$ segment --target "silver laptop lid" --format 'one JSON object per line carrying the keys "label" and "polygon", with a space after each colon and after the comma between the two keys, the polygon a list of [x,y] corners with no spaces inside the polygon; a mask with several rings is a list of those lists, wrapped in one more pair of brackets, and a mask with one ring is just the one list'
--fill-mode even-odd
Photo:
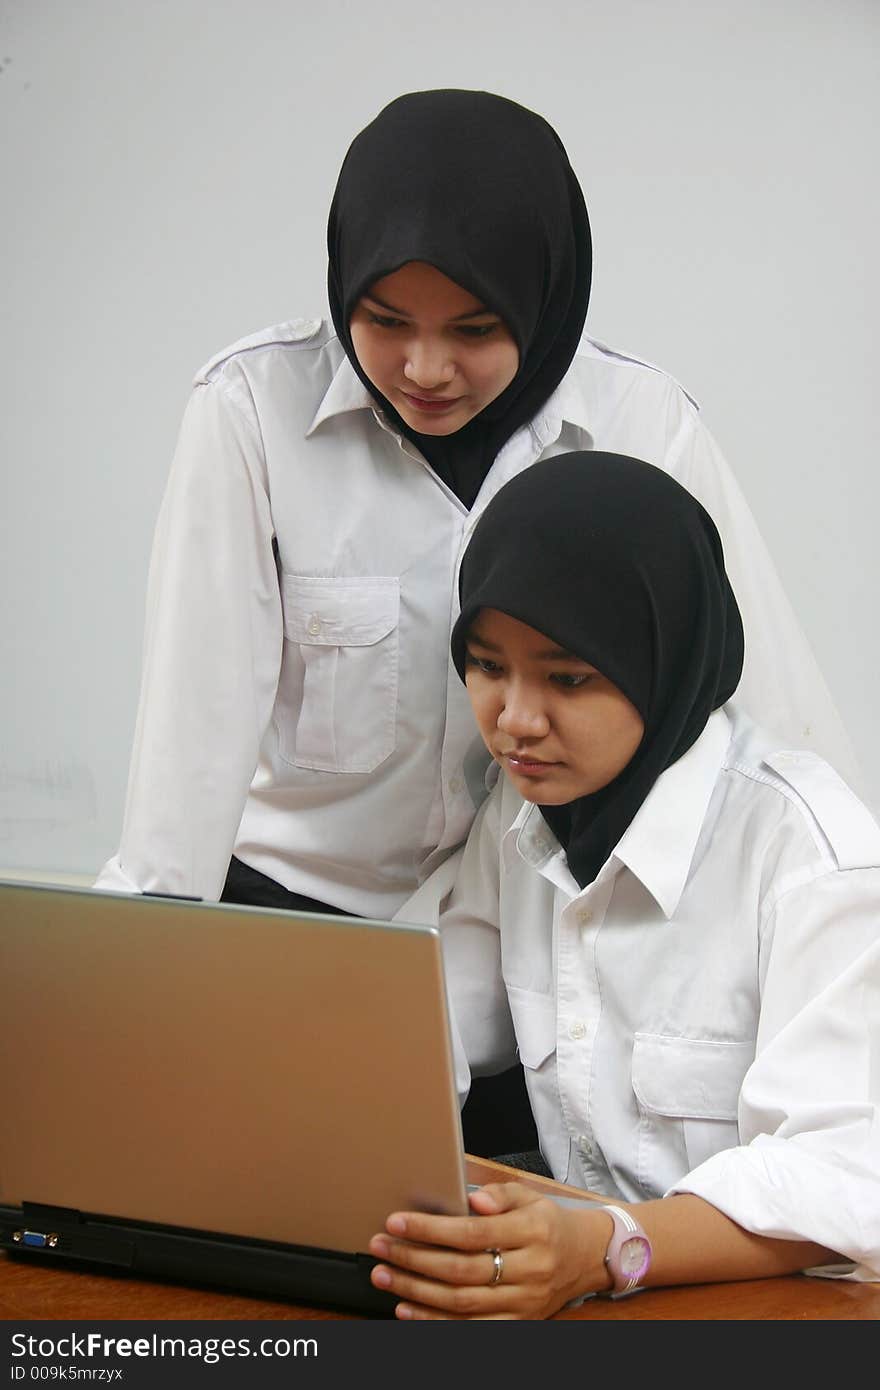
{"label": "silver laptop lid", "polygon": [[439,938],[431,928],[35,885],[0,884],[0,1202],[40,1202],[95,1214],[343,1251],[362,1251],[393,1209],[467,1210],[465,1180]]}

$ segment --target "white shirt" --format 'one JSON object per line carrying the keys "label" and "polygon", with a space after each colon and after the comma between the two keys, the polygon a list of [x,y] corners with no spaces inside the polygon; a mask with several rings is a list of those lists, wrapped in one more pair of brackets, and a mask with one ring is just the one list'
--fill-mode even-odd
{"label": "white shirt", "polygon": [[462,854],[448,861],[397,914],[402,921],[441,922],[461,1098],[471,1078],[521,1060],[544,1155],[555,1178],[632,1202],[685,1191],[699,1195],[751,1232],[817,1242],[855,1262],[854,1278],[880,1278],[880,827],[836,773],[813,753],[771,752],[774,742],[730,705],[714,714],[697,743],[659,779],[593,883],[581,891],[544,817],[502,777],[482,808]]}
{"label": "white shirt", "polygon": [[430,870],[464,839],[485,790],[486,755],[448,651],[458,563],[473,524],[501,484],[543,456],[594,448],[634,455],[667,469],[706,505],[721,531],[748,638],[742,695],[751,712],[790,743],[816,745],[850,776],[852,754],[834,708],[740,492],[690,398],[665,374],[585,339],[563,383],[529,425],[520,428],[501,450],[470,513],[379,414],[331,330],[317,321],[295,321],[243,340],[212,360],[195,378],[157,526],[148,587],[142,684],[120,848],[98,877],[98,887],[218,897],[232,853],[292,890],[364,915],[390,917]]}

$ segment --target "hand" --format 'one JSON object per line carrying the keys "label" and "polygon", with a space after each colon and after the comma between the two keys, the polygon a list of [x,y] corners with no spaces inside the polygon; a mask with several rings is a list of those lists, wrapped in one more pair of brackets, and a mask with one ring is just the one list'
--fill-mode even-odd
{"label": "hand", "polygon": [[[574,1297],[610,1285],[601,1259],[608,1242],[610,1217],[585,1203],[583,1211],[562,1207],[528,1187],[514,1182],[487,1185],[469,1196],[474,1216],[454,1217],[412,1212],[391,1214],[386,1223],[386,1232],[371,1238],[369,1252],[383,1262],[372,1270],[372,1283],[402,1298],[394,1313],[401,1319],[541,1319],[550,1316]],[[502,1278],[493,1285],[494,1249],[501,1251],[503,1266]]]}

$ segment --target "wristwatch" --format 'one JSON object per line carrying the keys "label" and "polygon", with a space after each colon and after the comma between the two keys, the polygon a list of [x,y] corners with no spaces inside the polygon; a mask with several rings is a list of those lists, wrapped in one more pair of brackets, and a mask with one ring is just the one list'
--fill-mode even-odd
{"label": "wristwatch", "polygon": [[613,1222],[613,1231],[604,1259],[605,1264],[613,1280],[612,1288],[605,1292],[605,1296],[616,1298],[638,1291],[642,1286],[640,1282],[649,1270],[652,1257],[652,1248],[649,1238],[641,1226],[630,1213],[615,1205],[603,1204],[602,1209],[608,1212]]}

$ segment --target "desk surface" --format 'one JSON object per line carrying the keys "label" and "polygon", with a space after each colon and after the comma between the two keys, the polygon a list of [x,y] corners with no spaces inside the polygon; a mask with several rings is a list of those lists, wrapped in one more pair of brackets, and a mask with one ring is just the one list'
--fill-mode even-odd
{"label": "desk surface", "polygon": [[[248,1320],[351,1319],[351,1315],[216,1290],[160,1283],[128,1277],[70,1271],[0,1256],[0,1320],[30,1321],[35,1320]],[[598,1298],[556,1315],[559,1320],[875,1320],[880,1319],[880,1285],[795,1276],[754,1281],[653,1290],[616,1302]],[[469,1181],[484,1182],[513,1176],[513,1171],[485,1160],[469,1159]],[[549,1190],[567,1190],[538,1176],[516,1173],[516,1177],[534,1187]]]}

